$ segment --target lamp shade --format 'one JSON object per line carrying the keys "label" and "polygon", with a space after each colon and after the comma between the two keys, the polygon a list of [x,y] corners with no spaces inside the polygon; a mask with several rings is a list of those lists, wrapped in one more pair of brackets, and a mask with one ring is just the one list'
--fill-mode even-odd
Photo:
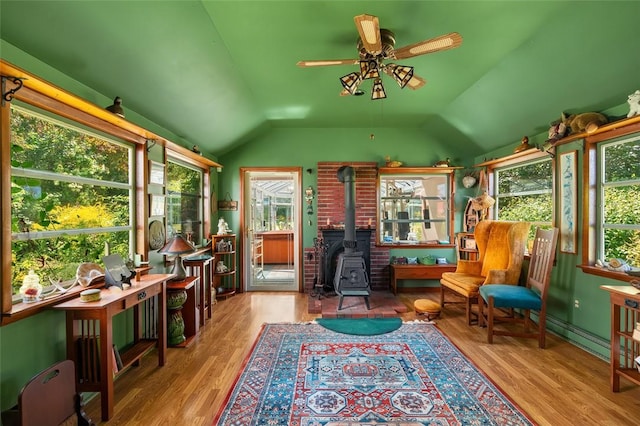
{"label": "lamp shade", "polygon": [[173,267],[170,273],[177,275],[173,280],[184,280],[186,277],[186,271],[184,268],[182,261],[181,254],[189,253],[195,251],[194,246],[190,243],[180,234],[176,234],[157,252],[161,254],[175,255],[175,259]]}
{"label": "lamp shade", "polygon": [[377,61],[373,59],[368,60],[360,60],[360,74],[363,79],[380,78],[379,70],[379,66]]}
{"label": "lamp shade", "polygon": [[393,68],[392,73],[392,77],[394,78],[401,88],[404,88],[413,76],[414,68],[409,66],[398,65]]}
{"label": "lamp shade", "polygon": [[362,82],[362,78],[360,74],[353,72],[340,78],[341,83],[345,90],[349,92],[353,96],[356,92],[360,83]]}
{"label": "lamp shade", "polygon": [[374,100],[383,99],[387,97],[386,94],[384,87],[382,83],[381,79],[377,78],[374,82],[372,89],[372,94],[371,99]]}

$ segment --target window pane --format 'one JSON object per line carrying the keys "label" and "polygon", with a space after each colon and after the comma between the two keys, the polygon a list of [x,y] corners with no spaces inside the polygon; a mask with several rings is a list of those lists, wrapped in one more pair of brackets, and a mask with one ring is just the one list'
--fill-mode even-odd
{"label": "window pane", "polygon": [[538,194],[540,195],[516,196],[508,196],[500,199],[500,220],[507,220],[512,221],[525,220],[534,223],[546,223],[548,224],[552,222],[552,194]]}
{"label": "window pane", "polygon": [[198,169],[193,169],[170,161],[167,166],[167,185],[168,189],[167,200],[167,218],[168,234],[181,233],[191,242],[198,242],[202,240],[203,235],[201,206],[202,202],[202,171]]}
{"label": "window pane", "polygon": [[553,181],[552,162],[549,157],[544,159],[517,165],[509,168],[497,169],[495,173],[496,179],[496,218],[500,220],[517,221],[526,221],[532,224],[528,238],[528,248],[532,245],[535,232],[538,227],[545,229],[550,228],[553,223]]}
{"label": "window pane", "polygon": [[77,130],[62,124],[16,108],[12,108],[11,116],[12,163],[14,167],[42,170],[72,176],[77,176],[123,183],[128,183],[129,177],[128,148]]}
{"label": "window pane", "polygon": [[123,189],[85,185],[76,183],[17,177],[13,176],[12,181],[12,187],[14,191],[12,198],[12,215],[19,220],[12,222],[13,232],[24,232],[52,230],[63,230],[121,226],[129,226],[129,190]]}
{"label": "window pane", "polygon": [[640,140],[630,141],[631,142],[613,144],[606,146],[604,150],[604,182],[614,182],[635,179],[640,179]]}
{"label": "window pane", "polygon": [[123,143],[112,141],[22,108],[11,105],[11,162],[12,286],[16,295],[24,275],[32,268],[47,285],[49,279],[68,281],[75,279],[77,266],[84,262],[100,262],[105,252],[105,243],[109,243],[111,253],[119,253],[125,260],[130,257],[132,228],[130,214],[132,187],[130,180],[132,164],[132,148]]}
{"label": "window pane", "polygon": [[635,266],[640,265],[640,230],[634,230],[614,229],[608,228],[604,230],[604,259],[619,258],[624,260]]}
{"label": "window pane", "polygon": [[552,189],[552,179],[551,160],[547,159],[543,161],[527,164],[508,169],[500,170],[497,172],[498,194],[515,194],[529,192],[550,192]]}
{"label": "window pane", "polygon": [[617,187],[605,186],[604,191],[605,204],[604,213],[604,224],[639,224],[640,214],[640,185],[626,185]]}
{"label": "window pane", "polygon": [[620,258],[636,266],[640,266],[640,138],[636,137],[601,145],[601,159],[602,169],[599,197],[599,204],[604,206],[599,212],[598,221],[601,231],[599,236],[597,256],[606,260],[613,258]]}

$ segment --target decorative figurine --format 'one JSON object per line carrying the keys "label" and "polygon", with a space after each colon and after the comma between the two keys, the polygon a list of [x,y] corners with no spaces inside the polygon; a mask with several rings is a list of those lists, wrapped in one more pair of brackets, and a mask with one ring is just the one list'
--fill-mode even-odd
{"label": "decorative figurine", "polygon": [[636,91],[628,96],[629,111],[627,115],[628,118],[638,115],[640,115],[640,90],[636,90]]}
{"label": "decorative figurine", "polygon": [[228,233],[229,233],[229,229],[228,225],[224,219],[223,217],[219,218],[218,225],[217,235],[224,235]]}
{"label": "decorative figurine", "polygon": [[219,273],[223,273],[228,272],[228,268],[224,263],[223,261],[218,261],[216,265],[216,272]]}

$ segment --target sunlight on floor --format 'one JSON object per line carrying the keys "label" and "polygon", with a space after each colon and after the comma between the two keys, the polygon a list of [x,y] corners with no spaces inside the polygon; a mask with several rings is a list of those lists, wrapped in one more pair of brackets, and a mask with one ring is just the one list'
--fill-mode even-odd
{"label": "sunlight on floor", "polygon": [[263,293],[261,294],[251,294],[250,300],[251,310],[258,310],[261,314],[261,319],[265,322],[295,322],[297,317],[296,308],[296,295],[271,293]]}

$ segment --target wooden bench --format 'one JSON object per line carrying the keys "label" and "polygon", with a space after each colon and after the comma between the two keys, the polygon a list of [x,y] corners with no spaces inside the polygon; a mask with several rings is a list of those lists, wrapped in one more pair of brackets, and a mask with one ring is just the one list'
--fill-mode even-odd
{"label": "wooden bench", "polygon": [[456,269],[456,264],[437,264],[433,265],[411,264],[390,264],[390,286],[394,295],[397,294],[397,281],[403,279],[412,279],[416,280],[420,279],[431,280],[439,280],[444,272],[454,272]]}

